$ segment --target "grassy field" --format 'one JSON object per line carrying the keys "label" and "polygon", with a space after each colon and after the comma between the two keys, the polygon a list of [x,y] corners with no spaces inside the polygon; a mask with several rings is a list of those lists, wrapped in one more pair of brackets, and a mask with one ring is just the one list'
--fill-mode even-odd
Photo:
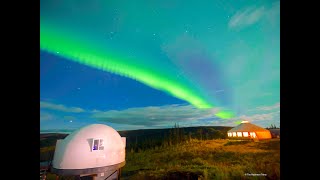
{"label": "grassy field", "polygon": [[[280,179],[280,139],[273,139],[266,141],[255,142],[247,141],[234,141],[225,139],[217,140],[206,140],[202,141],[193,139],[193,140],[177,145],[166,147],[154,147],[156,148],[137,152],[130,152],[126,154],[126,164],[122,171],[121,179],[131,179],[135,180],[148,179]],[[266,174],[266,176],[245,176],[246,173],[253,175],[254,174]]]}
{"label": "grassy field", "polygon": [[[120,132],[122,136],[127,137],[126,156],[126,164],[122,170],[121,179],[131,179],[135,180],[152,179],[221,179],[280,179],[280,139],[274,139],[256,142],[231,140],[225,139],[226,133],[230,127],[194,127],[190,128],[178,128],[154,130],[144,130],[126,131]],[[47,161],[52,159],[54,151],[56,139],[63,139],[66,135],[49,134],[51,135],[40,135],[40,161]],[[55,175],[48,173],[48,180],[55,179]],[[247,176],[256,174],[265,175],[267,176]],[[62,177],[59,179],[73,179],[73,178]]]}

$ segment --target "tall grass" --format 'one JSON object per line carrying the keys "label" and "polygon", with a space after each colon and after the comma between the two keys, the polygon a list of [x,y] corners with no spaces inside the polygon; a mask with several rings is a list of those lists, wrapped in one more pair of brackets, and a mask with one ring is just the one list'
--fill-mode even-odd
{"label": "tall grass", "polygon": [[265,173],[269,179],[280,179],[280,141],[276,140],[253,142],[248,141],[239,143],[235,143],[231,141],[223,139],[219,140],[208,140],[204,141],[192,139],[190,141],[176,145],[167,147],[159,147],[138,152],[127,153],[126,158],[126,164],[122,172],[122,179],[129,179],[133,178],[142,179],[166,179],[170,175],[177,176],[188,175],[193,178],[195,174],[200,179],[232,179],[236,178],[243,179],[265,179],[265,177],[254,176],[250,177],[244,175],[247,173],[256,174]]}

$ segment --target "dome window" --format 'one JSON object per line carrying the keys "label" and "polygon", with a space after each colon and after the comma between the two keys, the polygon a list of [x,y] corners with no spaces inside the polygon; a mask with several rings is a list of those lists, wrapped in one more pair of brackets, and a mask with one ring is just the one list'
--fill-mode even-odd
{"label": "dome window", "polygon": [[92,151],[99,150],[104,150],[103,139],[93,139],[93,142]]}

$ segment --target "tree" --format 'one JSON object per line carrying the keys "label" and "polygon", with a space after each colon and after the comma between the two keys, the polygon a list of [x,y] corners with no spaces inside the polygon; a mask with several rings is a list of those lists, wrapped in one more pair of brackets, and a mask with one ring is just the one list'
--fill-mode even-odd
{"label": "tree", "polygon": [[138,146],[138,140],[136,135],[135,148],[133,149],[137,150]]}
{"label": "tree", "polygon": [[169,134],[169,143],[168,141],[170,147],[172,144],[173,134],[172,129],[170,129]]}
{"label": "tree", "polygon": [[185,137],[184,133],[185,135],[184,130],[183,128],[181,129],[180,130],[180,142],[184,142],[185,141]]}
{"label": "tree", "polygon": [[201,127],[197,130],[198,132],[198,133],[200,136],[200,140],[202,140],[202,133],[203,131]]}

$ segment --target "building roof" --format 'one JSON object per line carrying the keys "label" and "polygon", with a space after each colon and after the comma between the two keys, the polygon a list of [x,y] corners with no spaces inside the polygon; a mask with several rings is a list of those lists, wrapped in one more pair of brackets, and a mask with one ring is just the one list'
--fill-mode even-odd
{"label": "building roof", "polygon": [[268,131],[267,129],[260,127],[256,125],[252,124],[247,121],[243,121],[241,124],[229,130],[228,132],[250,132],[248,131],[252,132],[263,131]]}

